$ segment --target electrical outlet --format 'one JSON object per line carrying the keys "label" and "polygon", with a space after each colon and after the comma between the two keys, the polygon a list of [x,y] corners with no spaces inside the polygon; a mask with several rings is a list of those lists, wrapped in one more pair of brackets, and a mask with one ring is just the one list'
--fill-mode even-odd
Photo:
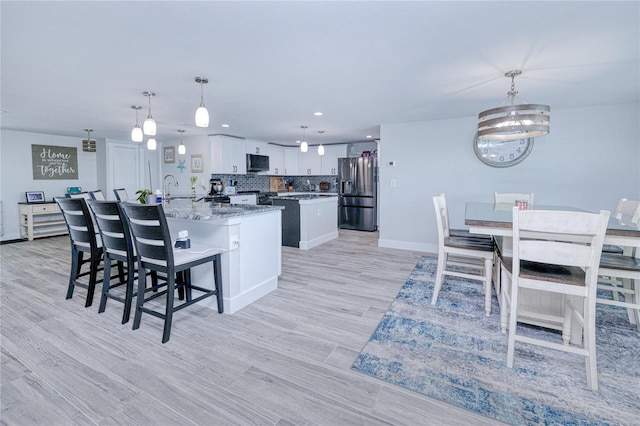
{"label": "electrical outlet", "polygon": [[240,241],[238,236],[231,236],[230,239],[230,245],[229,243],[230,249],[235,249],[239,248]]}
{"label": "electrical outlet", "polygon": [[391,179],[390,182],[390,186],[392,187],[396,187],[396,181],[395,179]]}
{"label": "electrical outlet", "polygon": [[321,216],[321,209],[318,209],[317,214],[319,216]]}

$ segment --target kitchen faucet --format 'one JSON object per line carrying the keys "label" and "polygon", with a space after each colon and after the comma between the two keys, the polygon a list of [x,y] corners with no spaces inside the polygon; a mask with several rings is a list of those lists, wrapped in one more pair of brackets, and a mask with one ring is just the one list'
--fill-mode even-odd
{"label": "kitchen faucet", "polygon": [[169,174],[167,175],[165,175],[163,179],[163,184],[164,188],[163,189],[164,193],[164,197],[168,199],[170,195],[168,189],[167,182],[167,178],[172,178],[174,186],[178,187],[178,183],[176,179],[173,175]]}

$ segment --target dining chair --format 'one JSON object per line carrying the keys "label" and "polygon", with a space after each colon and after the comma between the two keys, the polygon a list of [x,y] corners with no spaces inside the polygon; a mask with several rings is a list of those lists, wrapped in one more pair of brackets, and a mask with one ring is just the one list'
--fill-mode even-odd
{"label": "dining chair", "polygon": [[113,191],[117,201],[125,202],[129,200],[128,194],[125,188],[121,188],[117,189],[113,189]]}
{"label": "dining chair", "polygon": [[106,199],[102,191],[103,190],[96,190],[94,191],[89,191],[90,200],[91,199],[96,200],[105,201]]}
{"label": "dining chair", "polygon": [[[594,391],[598,388],[595,327],[597,276],[604,238],[610,213],[602,210],[599,214],[582,212],[527,210],[520,210],[514,206],[513,213],[513,258],[504,258],[502,267],[509,279],[504,282],[502,310],[509,311],[508,334],[507,367],[512,368],[514,364],[516,342],[531,344],[584,356],[588,386]],[[555,319],[546,314],[544,320],[555,321],[562,332],[561,342],[554,341],[555,333],[549,333],[550,339],[528,336],[526,327],[517,327],[519,315],[536,316],[531,312],[522,312],[518,304],[521,289],[530,289],[542,292],[549,292],[563,298],[564,307],[561,314]],[[569,345],[573,325],[579,325],[582,330],[583,340],[581,346]]]}
{"label": "dining chair", "polygon": [[464,229],[456,228],[458,229],[453,229],[449,227],[449,223],[448,204],[447,204],[445,195],[446,194],[442,193],[438,195],[441,197],[442,204],[445,211],[444,214],[446,218],[447,222],[447,227],[449,232],[449,236],[454,237],[459,237],[470,238],[487,242],[491,241],[492,237],[488,235],[476,234],[470,233],[468,229]]}
{"label": "dining chair", "polygon": [[[132,300],[135,295],[134,288],[134,281],[138,279],[137,268],[137,259],[128,223],[118,201],[87,200],[87,203],[95,218],[99,231],[102,243],[104,255],[104,276],[100,303],[98,313],[104,313],[108,299],[116,300],[124,304],[124,309],[122,319],[122,324],[129,322]],[[158,277],[156,272],[151,274],[153,288],[158,288]],[[112,277],[111,270],[112,261],[118,265],[118,274]],[[124,285],[124,294],[112,291]],[[113,284],[112,279],[117,277],[118,281]]]}
{"label": "dining chair", "polygon": [[[59,206],[67,226],[71,244],[71,268],[66,299],[70,299],[73,295],[76,286],[87,288],[87,293],[85,307],[91,307],[96,284],[103,281],[97,278],[103,255],[102,241],[96,235],[85,199],[81,198],[55,197],[54,199]],[[86,283],[78,280],[86,276],[90,277]],[[88,270],[82,271],[83,266],[88,264]],[[85,253],[89,258],[84,258]]]}
{"label": "dining chair", "polygon": [[528,202],[529,206],[534,204],[534,193],[527,194],[523,193],[502,193],[494,192],[494,204],[509,204],[514,205],[515,201],[523,200]]}
{"label": "dining chair", "polygon": [[[605,245],[603,251],[600,262],[598,290],[601,290],[598,295],[597,303],[623,307],[627,308],[630,322],[640,328],[640,260],[636,256],[636,247],[621,247],[613,245]],[[640,221],[640,201],[623,198],[618,203],[614,216],[616,220],[637,225]]]}
{"label": "dining chair", "polygon": [[438,260],[436,276],[431,304],[436,304],[445,276],[451,276],[481,281],[483,285],[485,298],[485,312],[488,317],[491,312],[491,291],[494,245],[492,240],[480,240],[469,238],[449,236],[449,224],[446,206],[446,201],[443,194],[433,197],[433,201],[435,210],[438,229]]}
{"label": "dining chair", "polygon": [[[154,271],[165,274],[167,278],[167,283],[163,290],[147,296],[145,290],[144,280],[138,280],[138,286],[133,329],[139,329],[142,313],[147,313],[160,318],[164,320],[162,343],[166,343],[170,337],[173,313],[209,297],[216,296],[218,312],[223,314],[223,293],[221,279],[221,268],[220,255],[224,250],[202,244],[191,242],[190,248],[174,248],[162,204],[153,204],[149,205],[129,203],[120,203],[129,224],[138,256],[138,272],[140,276],[145,276],[147,270]],[[212,262],[214,278],[213,289],[194,285],[191,281],[190,268]],[[179,273],[180,280],[177,284],[185,288],[186,296],[186,301],[176,306],[174,302],[176,283],[176,273]],[[164,313],[144,305],[149,301],[166,295]],[[193,289],[203,294],[193,299],[191,294]]]}

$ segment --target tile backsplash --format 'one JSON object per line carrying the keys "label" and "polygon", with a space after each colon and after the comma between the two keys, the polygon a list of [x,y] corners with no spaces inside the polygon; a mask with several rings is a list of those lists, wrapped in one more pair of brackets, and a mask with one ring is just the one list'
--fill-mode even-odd
{"label": "tile backsplash", "polygon": [[[257,190],[261,192],[269,192],[270,186],[270,176],[258,174],[237,175],[225,174],[212,174],[211,178],[221,179],[227,182],[227,186],[230,182],[236,182],[237,191],[244,191]],[[299,192],[315,191],[315,188],[322,182],[330,182],[330,190],[321,192],[337,192],[337,176],[330,176],[283,176],[285,183],[293,182],[294,191]]]}

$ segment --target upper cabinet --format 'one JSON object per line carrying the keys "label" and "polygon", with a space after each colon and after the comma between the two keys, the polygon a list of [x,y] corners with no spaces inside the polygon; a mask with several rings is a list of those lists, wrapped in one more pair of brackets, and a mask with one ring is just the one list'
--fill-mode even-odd
{"label": "upper cabinet", "polygon": [[285,156],[285,149],[284,147],[272,144],[268,144],[267,150],[267,154],[269,157],[269,175],[286,175]]}
{"label": "upper cabinet", "polygon": [[268,143],[263,141],[246,139],[245,141],[246,149],[246,153],[249,154],[268,155]]}
{"label": "upper cabinet", "polygon": [[244,140],[226,136],[219,135],[210,137],[212,174],[246,174],[246,148]]}
{"label": "upper cabinet", "polygon": [[347,158],[347,145],[325,145],[325,154],[322,158],[322,175],[338,175],[338,158]]}
{"label": "upper cabinet", "polygon": [[299,157],[298,159],[299,151],[299,147],[293,147],[291,148],[284,148],[284,163],[285,167],[284,172],[285,175],[297,175],[299,172]]}
{"label": "upper cabinet", "polygon": [[299,151],[299,170],[298,175],[322,175],[322,156],[317,154],[317,147],[309,147],[308,151],[304,153]]}

